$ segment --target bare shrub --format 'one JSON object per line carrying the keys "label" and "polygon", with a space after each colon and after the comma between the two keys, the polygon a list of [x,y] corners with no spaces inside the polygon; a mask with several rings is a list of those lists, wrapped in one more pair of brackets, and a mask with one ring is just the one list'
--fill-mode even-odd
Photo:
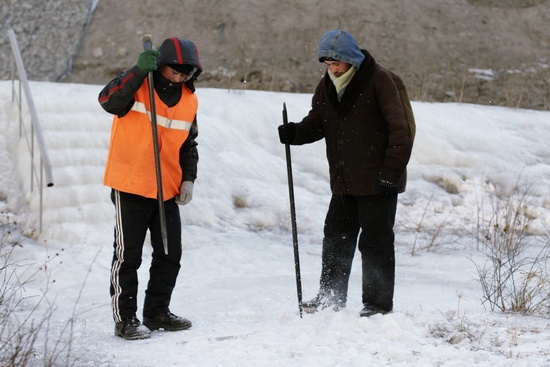
{"label": "bare shrub", "polygon": [[28,330],[31,332],[22,332],[23,326],[27,321],[18,319],[16,311],[19,306],[23,301],[22,290],[27,281],[20,279],[16,271],[19,265],[13,259],[13,252],[15,247],[20,245],[15,229],[15,225],[7,213],[2,213],[2,223],[0,227],[0,277],[1,281],[0,286],[0,317],[2,321],[0,329],[0,364],[4,366],[22,366],[26,365],[31,357],[37,335],[36,328],[40,327],[32,322],[28,322]]}
{"label": "bare shrub", "polygon": [[[59,252],[49,258],[42,264],[26,263],[15,259],[15,250],[22,246],[22,238],[17,224],[8,213],[0,213],[0,362],[0,366],[29,366],[40,365],[45,367],[62,365],[67,366],[75,365],[77,360],[71,356],[71,348],[73,316],[61,330],[60,335],[51,335],[50,324],[56,309],[56,304],[48,302],[47,295],[51,281],[50,276],[55,267],[53,259],[59,257]],[[46,275],[45,287],[39,295],[27,296],[26,291],[41,273]]]}
{"label": "bare shrub", "polygon": [[433,195],[432,195],[426,205],[419,221],[414,229],[415,234],[413,244],[411,250],[411,256],[415,255],[420,251],[434,252],[446,245],[453,244],[456,240],[456,239],[452,232],[453,231],[449,226],[452,210],[440,221],[434,226],[429,226],[424,223],[429,210],[434,210],[431,206]]}
{"label": "bare shrub", "polygon": [[531,314],[548,315],[550,311],[550,278],[547,268],[547,264],[550,257],[550,245],[548,241],[542,244],[533,237],[528,235],[529,224],[535,219],[529,213],[528,190],[522,192],[517,184],[511,195],[504,198],[499,198],[494,195],[490,197],[492,213],[489,217],[483,217],[484,209],[479,209],[478,227],[476,233],[479,248],[487,255],[487,260],[482,264],[474,263],[476,267],[483,293],[482,303],[489,305],[491,310],[499,309],[504,312],[517,312],[523,314]]}

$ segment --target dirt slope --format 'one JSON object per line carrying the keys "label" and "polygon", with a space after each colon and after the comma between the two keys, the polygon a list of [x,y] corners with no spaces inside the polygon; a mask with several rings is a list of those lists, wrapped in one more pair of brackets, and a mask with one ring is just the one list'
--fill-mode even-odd
{"label": "dirt slope", "polygon": [[337,2],[326,0],[179,0],[161,2],[150,0],[137,2],[110,0],[101,0],[96,9],[71,72],[64,81],[104,84],[120,70],[133,64],[141,49],[141,35],[151,33],[157,46],[167,37],[176,36],[193,40],[197,44],[204,70],[198,86],[237,89],[255,89],[311,93],[325,69],[316,61],[315,52],[319,38],[327,29],[346,29],[354,35],[361,46],[369,50],[378,61],[397,72],[405,79],[413,99],[429,101],[458,101],[542,109],[550,109],[550,2],[545,0],[396,0],[389,1],[363,0]]}

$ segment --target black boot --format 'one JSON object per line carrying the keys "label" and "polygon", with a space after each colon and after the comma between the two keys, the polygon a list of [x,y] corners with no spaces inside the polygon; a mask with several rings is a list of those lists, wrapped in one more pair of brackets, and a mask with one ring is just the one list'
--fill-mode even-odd
{"label": "black boot", "polygon": [[313,313],[317,312],[318,309],[321,304],[320,298],[319,297],[315,297],[315,298],[309,301],[302,302],[302,310],[307,313]]}
{"label": "black boot", "polygon": [[372,316],[376,314],[386,314],[392,311],[390,310],[386,310],[367,304],[365,304],[363,309],[360,312],[360,316],[363,317],[368,317]]}
{"label": "black boot", "polygon": [[172,313],[168,310],[167,310],[152,316],[143,318],[143,324],[151,330],[163,329],[167,331],[177,331],[182,330],[189,329],[192,325],[191,321],[185,318],[177,316]]}
{"label": "black boot", "polygon": [[150,330],[146,326],[142,325],[140,321],[135,316],[128,318],[122,322],[115,324],[115,335],[127,340],[133,340],[146,339],[150,337]]}
{"label": "black boot", "polygon": [[307,313],[314,313],[321,310],[328,308],[332,308],[333,311],[337,312],[342,308],[346,308],[346,303],[333,297],[329,297],[329,298],[318,295],[310,301],[302,302],[302,310]]}

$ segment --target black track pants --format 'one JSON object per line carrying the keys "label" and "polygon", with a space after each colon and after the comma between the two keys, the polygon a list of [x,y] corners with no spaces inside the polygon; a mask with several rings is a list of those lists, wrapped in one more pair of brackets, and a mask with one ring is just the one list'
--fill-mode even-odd
{"label": "black track pants", "polygon": [[144,316],[150,316],[168,308],[179,270],[182,252],[181,241],[181,222],[179,208],[173,199],[164,202],[166,216],[168,252],[165,256],[161,233],[158,200],[146,198],[113,190],[111,195],[115,208],[116,213],[114,251],[111,272],[111,283],[110,290],[114,322],[121,322],[129,317],[135,316],[137,311],[138,271],[141,264],[143,247],[147,232],[149,229],[152,248],[152,259],[149,271],[150,276],[146,291],[143,312]]}

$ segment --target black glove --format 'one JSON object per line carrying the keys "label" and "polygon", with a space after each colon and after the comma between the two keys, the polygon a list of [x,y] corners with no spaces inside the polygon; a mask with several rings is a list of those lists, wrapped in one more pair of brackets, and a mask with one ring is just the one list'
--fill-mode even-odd
{"label": "black glove", "polygon": [[379,185],[380,195],[383,196],[389,196],[398,194],[398,185],[397,185],[385,180],[379,180]]}
{"label": "black glove", "polygon": [[278,129],[280,141],[283,144],[289,144],[294,140],[296,128],[295,123],[291,122],[290,123],[282,125],[279,126]]}
{"label": "black glove", "polygon": [[157,57],[161,54],[157,50],[151,49],[143,51],[139,56],[136,64],[140,70],[146,74],[151,71],[158,69],[156,63]]}

